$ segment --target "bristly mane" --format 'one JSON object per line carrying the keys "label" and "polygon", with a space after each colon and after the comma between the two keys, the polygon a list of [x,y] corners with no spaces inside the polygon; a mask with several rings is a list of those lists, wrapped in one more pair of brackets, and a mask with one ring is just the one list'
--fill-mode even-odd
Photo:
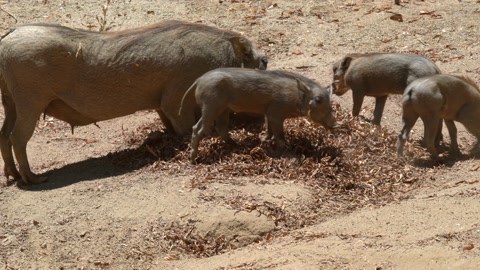
{"label": "bristly mane", "polygon": [[108,38],[112,38],[117,42],[124,39],[129,40],[132,42],[137,42],[145,38],[148,38],[158,33],[167,32],[176,32],[179,36],[186,35],[192,32],[204,32],[211,33],[215,35],[221,36],[225,39],[229,39],[233,37],[243,37],[241,34],[230,30],[222,29],[199,23],[192,23],[174,20],[167,20],[157,23],[135,28],[109,32],[102,32],[79,29],[71,28],[65,26],[50,24],[37,23],[21,25],[19,26],[34,26],[51,27],[54,31],[61,32],[67,32],[71,34],[75,33],[79,35],[84,35],[88,34],[93,35],[101,35]]}

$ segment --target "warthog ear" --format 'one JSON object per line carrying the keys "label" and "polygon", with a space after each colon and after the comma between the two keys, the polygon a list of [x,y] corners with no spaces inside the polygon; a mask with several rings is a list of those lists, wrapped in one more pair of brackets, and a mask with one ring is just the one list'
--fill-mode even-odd
{"label": "warthog ear", "polygon": [[245,55],[249,55],[252,54],[252,47],[249,41],[245,38],[241,36],[238,36],[230,38],[230,43],[231,41],[234,51],[235,55],[241,59],[243,59]]}
{"label": "warthog ear", "polygon": [[302,82],[297,78],[296,77],[297,85],[298,89],[302,91],[305,95],[309,95],[310,93],[310,91],[304,83]]}
{"label": "warthog ear", "polygon": [[347,56],[342,60],[341,64],[341,68],[345,70],[348,69],[349,66],[352,60],[352,58],[348,56]]}
{"label": "warthog ear", "polygon": [[311,96],[312,94],[310,89],[302,82],[297,78],[296,79],[297,83],[297,87],[303,94],[303,99],[301,108],[300,112],[301,111],[303,115],[307,115],[308,112],[310,108],[308,108],[312,105],[311,102]]}

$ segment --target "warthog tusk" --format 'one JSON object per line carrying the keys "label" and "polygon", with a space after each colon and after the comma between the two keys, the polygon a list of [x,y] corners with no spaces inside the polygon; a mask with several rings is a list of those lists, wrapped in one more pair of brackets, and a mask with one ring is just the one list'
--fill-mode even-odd
{"label": "warthog tusk", "polygon": [[75,58],[78,58],[80,54],[82,49],[82,46],[81,41],[78,45],[77,52],[76,50]]}

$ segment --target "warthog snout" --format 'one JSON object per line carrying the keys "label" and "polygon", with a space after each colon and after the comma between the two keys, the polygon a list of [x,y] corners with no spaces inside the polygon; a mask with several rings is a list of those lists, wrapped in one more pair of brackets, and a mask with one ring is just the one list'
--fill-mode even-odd
{"label": "warthog snout", "polygon": [[269,60],[268,59],[266,56],[263,56],[260,61],[260,64],[259,69],[262,70],[266,70],[268,65]]}
{"label": "warthog snout", "polygon": [[333,130],[339,127],[338,123],[336,121],[335,117],[332,115],[329,116],[319,121],[314,121],[316,120],[312,119],[311,114],[309,114],[309,118],[314,122],[321,125],[322,126],[326,129],[329,130]]}
{"label": "warthog snout", "polygon": [[337,79],[335,79],[332,83],[331,85],[332,93],[338,96],[341,96],[346,93],[349,89],[349,88],[345,83],[344,81]]}
{"label": "warthog snout", "polygon": [[322,121],[320,124],[326,128],[328,130],[333,130],[339,127],[339,126],[336,121],[335,117],[331,114],[324,120],[326,121]]}
{"label": "warthog snout", "polygon": [[333,95],[333,93],[338,94],[336,93],[337,89],[337,86],[339,82],[339,80],[334,80],[330,86],[330,91]]}
{"label": "warthog snout", "polygon": [[322,125],[327,129],[333,129],[337,127],[336,119],[333,112],[330,101],[330,94],[328,91],[327,95],[314,97],[309,103],[309,109],[307,114],[308,118],[317,123]]}

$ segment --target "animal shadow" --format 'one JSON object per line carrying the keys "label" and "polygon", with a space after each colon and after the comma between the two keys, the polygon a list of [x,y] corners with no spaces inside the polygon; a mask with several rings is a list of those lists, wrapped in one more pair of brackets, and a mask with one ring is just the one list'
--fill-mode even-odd
{"label": "animal shadow", "polygon": [[20,188],[33,191],[50,190],[64,187],[78,182],[95,180],[122,175],[145,167],[151,165],[160,160],[166,161],[174,159],[188,148],[188,142],[183,138],[176,135],[163,132],[155,132],[154,139],[148,138],[140,145],[136,147],[109,153],[103,156],[88,159],[66,165],[60,168],[52,169],[42,175],[48,177],[47,182],[36,185],[25,185],[20,179],[17,183]]}
{"label": "animal shadow", "polygon": [[424,168],[433,168],[439,166],[453,167],[458,161],[463,161],[468,160],[473,158],[475,159],[479,159],[479,155],[466,154],[452,155],[447,152],[448,148],[444,146],[445,147],[440,147],[440,156],[436,159],[432,159],[429,154],[423,155],[420,157],[414,157],[412,161],[413,165],[417,167]]}

